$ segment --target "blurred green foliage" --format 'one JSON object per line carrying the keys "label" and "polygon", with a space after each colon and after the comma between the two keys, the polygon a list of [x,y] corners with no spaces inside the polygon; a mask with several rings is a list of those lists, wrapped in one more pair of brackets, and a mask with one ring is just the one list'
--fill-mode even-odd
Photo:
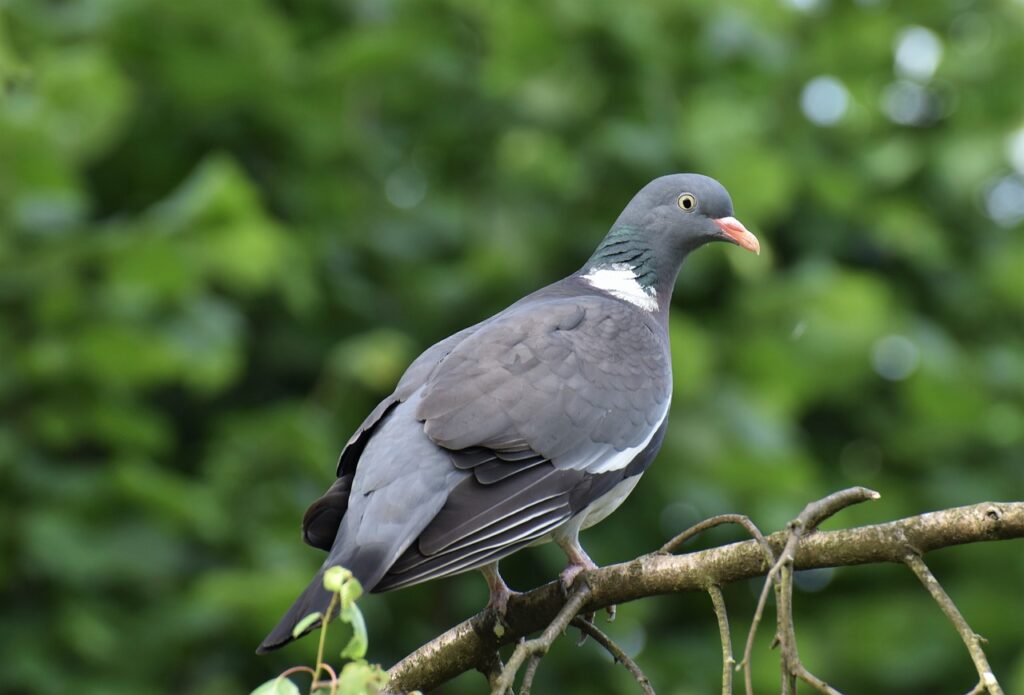
{"label": "blurred green foliage", "polygon": [[[348,436],[420,349],[580,266],[634,190],[663,172],[698,171],[720,178],[767,251],[759,258],[720,245],[694,254],[682,271],[671,328],[677,381],[669,435],[659,460],[621,511],[583,539],[601,564],[634,557],[701,517],[743,511],[766,529],[777,529],[809,500],[854,482],[879,489],[883,500],[844,512],[831,526],[880,521],[940,507],[1024,496],[1024,10],[1016,0],[817,0],[484,2],[480,0],[7,0],[0,13],[0,691],[48,693],[243,692],[315,652],[312,639],[263,659],[252,652],[322,559],[298,540],[302,510],[332,479],[335,456]],[[866,566],[807,574],[796,597],[801,652],[811,669],[850,693],[966,692],[974,671],[954,632],[907,570]],[[955,548],[934,555],[934,569],[989,646],[992,664],[1011,692],[1024,693],[1024,557],[1019,542]],[[682,595],[624,605],[609,632],[639,659],[662,694],[716,693],[721,657],[707,597]],[[471,575],[364,600],[374,659],[387,665],[484,604],[484,582]],[[577,650],[563,639],[539,668],[539,692],[633,691],[627,675],[591,644]],[[507,578],[520,589],[551,580],[562,564],[557,550],[528,549],[505,564]],[[764,628],[754,662],[759,693],[777,691],[777,661]],[[737,635],[744,632],[757,587],[744,585],[726,591]],[[482,678],[468,673],[445,691],[480,692]],[[739,536],[724,529],[698,541],[707,545]]]}

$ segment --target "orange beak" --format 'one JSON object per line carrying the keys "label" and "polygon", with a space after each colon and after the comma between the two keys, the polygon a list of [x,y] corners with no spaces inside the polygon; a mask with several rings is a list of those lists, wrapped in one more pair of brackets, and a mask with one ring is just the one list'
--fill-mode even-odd
{"label": "orange beak", "polygon": [[726,235],[732,242],[743,248],[753,252],[759,255],[760,251],[760,245],[758,239],[738,220],[734,216],[720,218],[712,220]]}

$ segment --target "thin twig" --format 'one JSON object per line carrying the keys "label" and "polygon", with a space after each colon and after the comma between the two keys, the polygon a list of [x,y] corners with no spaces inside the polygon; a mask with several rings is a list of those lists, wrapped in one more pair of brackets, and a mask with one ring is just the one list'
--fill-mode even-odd
{"label": "thin twig", "polygon": [[712,584],[708,586],[707,591],[711,599],[719,628],[723,659],[722,695],[732,695],[733,689],[733,671],[735,664],[735,660],[733,656],[730,629],[725,601],[720,586]]}
{"label": "thin twig", "polygon": [[777,638],[780,643],[783,686],[784,692],[796,693],[796,679],[798,678],[809,684],[819,692],[828,695],[842,695],[839,691],[829,685],[823,680],[807,670],[800,660],[796,644],[795,629],[792,614],[793,572],[792,559],[783,564],[779,576],[779,601],[777,606],[778,626]]}
{"label": "thin twig", "polygon": [[[723,514],[701,521],[682,532],[666,543],[659,549],[658,553],[671,553],[690,539],[705,531],[723,524],[732,523],[742,526],[756,541],[764,554],[764,567],[775,569],[776,559],[773,551],[767,540],[758,528],[747,516],[738,514]],[[764,610],[768,590],[773,584],[773,576],[769,574],[764,587],[745,647],[743,660],[734,668],[743,669],[746,695],[753,695],[752,686],[751,659],[754,636]],[[731,694],[732,672],[730,665],[728,676],[723,676],[723,690],[728,687]]]}
{"label": "thin twig", "polygon": [[[339,592],[333,592],[327,608],[321,619],[321,625],[315,670],[313,678],[313,684],[317,683],[320,672],[326,668],[330,669],[323,659],[327,629],[330,621],[332,613],[339,600]],[[332,676],[333,680],[337,680],[336,676]],[[313,691],[313,685],[311,685],[311,694]]]}
{"label": "thin twig", "polygon": [[[786,550],[790,546],[787,542],[787,547],[780,556],[777,575],[775,582],[777,600],[776,604],[777,626],[773,645],[780,646],[781,691],[782,695],[795,695],[797,688],[797,671],[802,667],[795,646],[795,629],[792,618],[792,563],[787,561],[788,557]],[[796,532],[791,531],[790,540],[797,536]]]}
{"label": "thin twig", "polygon": [[317,689],[329,688],[329,695],[336,695],[340,684],[338,679],[338,675],[329,664],[325,663],[320,666],[324,670],[330,675],[330,681],[322,681],[314,677],[310,687],[310,693],[316,693]]}
{"label": "thin twig", "polygon": [[331,677],[331,681],[327,682],[318,680],[316,671],[311,667],[302,665],[291,667],[280,673],[275,681],[275,687],[280,687],[280,683],[286,679],[292,674],[302,672],[309,673],[312,678],[310,688],[310,693],[314,693],[317,689],[330,688],[331,695],[336,693],[338,685],[337,674],[329,665],[324,664],[322,669],[327,671]]}
{"label": "thin twig", "polygon": [[[813,674],[803,665],[798,653],[792,610],[793,567],[797,547],[805,536],[814,532],[822,522],[848,506],[880,497],[879,493],[864,487],[852,487],[831,494],[817,501],[807,504],[799,516],[788,524],[788,534],[784,548],[768,575],[762,597],[766,594],[768,583],[776,580],[777,609],[777,638],[780,647],[782,675],[782,692],[786,695],[796,692],[795,681],[798,677],[820,692],[829,695],[841,695],[838,691]],[[751,628],[752,635],[756,627],[756,622]],[[747,646],[753,641],[750,635]],[[749,658],[745,652],[745,659]]]}
{"label": "thin twig", "polygon": [[576,617],[569,623],[573,626],[586,633],[607,650],[614,660],[622,664],[631,674],[646,695],[655,695],[655,692],[648,678],[636,662],[630,657],[605,633],[598,628],[591,622]]}
{"label": "thin twig", "polygon": [[855,504],[879,499],[881,495],[876,491],[860,486],[855,486],[831,494],[817,501],[807,504],[804,509],[794,522],[802,527],[802,534],[810,533],[826,520],[840,511]]}
{"label": "thin twig", "polygon": [[286,678],[294,673],[303,672],[307,672],[312,675],[314,675],[314,670],[310,667],[302,665],[294,666],[287,669],[278,675],[278,680]]}
{"label": "thin twig", "polygon": [[724,514],[709,518],[694,525],[682,532],[666,543],[659,549],[659,553],[671,553],[690,539],[705,531],[718,526],[730,523],[740,525],[755,539],[764,552],[766,561],[765,567],[769,567],[775,562],[775,556],[770,546],[762,533],[758,528],[747,516],[739,514]]}
{"label": "thin twig", "polygon": [[532,654],[529,658],[525,669],[521,687],[521,695],[530,695],[533,681],[541,659],[541,655],[537,654]]}
{"label": "thin twig", "polygon": [[512,686],[517,672],[527,657],[535,655],[543,656],[548,650],[558,636],[563,633],[571,621],[581,610],[593,593],[587,581],[577,581],[576,586],[562,608],[540,636],[531,640],[524,640],[518,644],[492,689],[492,695],[501,695]]}
{"label": "thin twig", "polygon": [[[477,670],[487,678],[489,687],[492,689],[496,686],[497,680],[499,678],[504,667],[499,653],[495,651],[491,653],[477,665]],[[508,690],[505,695],[513,695],[512,691]]]}
{"label": "thin twig", "polygon": [[279,674],[275,682],[279,683],[294,673],[307,672],[312,676],[314,683],[316,680],[316,674],[312,667],[304,666],[293,666]]}
{"label": "thin twig", "polygon": [[963,641],[978,672],[979,682],[970,693],[982,693],[987,691],[991,695],[1003,695],[1003,691],[990,666],[981,644],[983,640],[968,624],[953,601],[943,588],[917,552],[910,552],[903,561],[915,574],[951,622]]}
{"label": "thin twig", "polygon": [[769,593],[775,585],[775,577],[780,567],[776,562],[771,568],[765,578],[745,644],[742,661],[736,666],[737,671],[742,668],[744,676],[745,695],[753,695],[751,662],[755,636],[763,616]]}

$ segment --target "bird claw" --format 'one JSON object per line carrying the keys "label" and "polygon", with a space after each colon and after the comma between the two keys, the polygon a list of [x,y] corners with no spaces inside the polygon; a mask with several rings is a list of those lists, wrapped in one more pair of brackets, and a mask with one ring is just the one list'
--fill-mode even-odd
{"label": "bird claw", "polygon": [[571,592],[571,588],[580,574],[586,571],[598,569],[598,566],[588,557],[584,554],[582,558],[572,562],[560,573],[559,578],[562,589],[563,595],[567,598]]}
{"label": "bird claw", "polygon": [[522,592],[512,590],[505,587],[505,590],[496,591],[492,593],[485,609],[493,614],[498,621],[503,622],[507,613],[510,598],[521,594]]}
{"label": "bird claw", "polygon": [[506,619],[509,599],[514,595],[518,595],[522,592],[508,590],[491,596],[485,609],[493,618],[493,629],[495,633],[499,638],[503,636],[509,625]]}
{"label": "bird claw", "polygon": [[[614,622],[616,615],[616,606],[614,604],[604,608],[608,615],[607,622]],[[596,618],[596,612],[590,612],[581,616],[581,619],[592,626],[594,626],[594,622]],[[580,646],[586,642],[588,635],[584,630],[580,629],[580,636],[576,643],[576,646]]]}
{"label": "bird claw", "polygon": [[496,563],[480,568],[487,582],[489,590],[489,599],[484,609],[493,619],[494,632],[498,637],[502,637],[508,626],[506,619],[509,601],[511,597],[520,593],[509,588],[501,578]]}
{"label": "bird claw", "polygon": [[560,573],[559,578],[561,588],[564,597],[568,598],[571,592],[572,587],[580,573],[588,569],[593,569],[582,564],[570,564]]}
{"label": "bird claw", "polygon": [[490,596],[486,609],[494,613],[498,617],[502,618],[506,615],[509,601],[512,596],[519,595],[521,592],[509,589],[495,593]]}
{"label": "bird claw", "polygon": [[[579,545],[574,536],[572,542],[562,546],[570,562],[560,574],[559,579],[563,595],[568,600],[572,587],[581,573],[585,571],[594,570],[598,567]],[[596,613],[592,611],[580,616],[583,621],[593,626]],[[586,641],[588,634],[581,629],[581,634],[576,646],[582,645]],[[608,608],[610,616],[614,617],[615,610],[613,606]]]}
{"label": "bird claw", "polygon": [[[570,595],[572,588],[580,574],[589,570],[598,568],[592,561],[569,564],[559,575],[559,580],[563,595],[567,600]],[[595,616],[595,612],[589,612],[581,616],[582,620],[592,625],[594,624]],[[577,646],[581,645],[587,640],[588,634],[581,629]],[[608,608],[610,616],[614,616],[615,611],[613,606]]]}

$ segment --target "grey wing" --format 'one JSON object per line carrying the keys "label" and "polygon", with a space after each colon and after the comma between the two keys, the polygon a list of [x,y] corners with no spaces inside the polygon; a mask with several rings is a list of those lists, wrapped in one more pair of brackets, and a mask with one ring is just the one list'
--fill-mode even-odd
{"label": "grey wing", "polygon": [[486,323],[486,320],[462,330],[435,344],[426,350],[410,364],[400,379],[393,393],[378,404],[349,439],[339,456],[336,473],[340,476],[345,472],[352,472],[374,428],[387,413],[398,403],[408,400],[427,380],[436,369],[438,365],[456,346]]}
{"label": "grey wing", "polygon": [[394,408],[412,397],[423,385],[444,358],[463,340],[484,325],[485,321],[462,330],[428,348],[408,367],[399,381],[393,393],[379,403],[350,438],[340,453],[337,465],[337,479],[325,494],[312,503],[304,515],[302,529],[304,541],[311,546],[330,551],[338,534],[338,530],[349,507],[356,468],[370,439]]}
{"label": "grey wing", "polygon": [[439,512],[461,480],[471,474],[452,465],[450,454],[438,447],[424,435],[421,424],[412,416],[420,397],[417,391],[405,402],[399,404],[384,417],[362,453],[358,471],[354,478],[347,507],[325,566],[340,564],[352,570],[368,589],[374,589],[380,578]]}
{"label": "grey wing", "polygon": [[[375,592],[395,589],[435,578],[457,574],[489,563],[506,556],[552,532],[568,520],[573,514],[575,497],[587,476],[579,471],[557,470],[547,462],[535,456],[518,462],[498,463],[509,470],[499,477],[489,478],[478,473],[495,458],[486,459],[474,473],[462,479],[451,491],[443,506],[413,543],[408,546],[375,587]],[[473,451],[468,457],[477,460]]]}
{"label": "grey wing", "polygon": [[618,467],[609,461],[609,453],[630,450],[646,442],[666,416],[671,394],[671,364],[666,337],[652,325],[653,319],[623,302],[597,297],[585,297],[539,303],[505,315],[455,346],[425,385],[417,413],[428,436],[439,445],[452,450],[481,447],[499,452],[533,451],[560,469],[600,470]]}
{"label": "grey wing", "polygon": [[473,472],[454,486],[443,507],[385,574],[375,590],[396,588],[485,565],[549,534],[634,471],[628,467],[638,459],[646,466],[659,448],[672,387],[667,345],[644,320],[610,300],[578,298],[529,307],[503,316],[452,350],[425,386],[416,413],[429,439],[450,451],[455,467]]}

